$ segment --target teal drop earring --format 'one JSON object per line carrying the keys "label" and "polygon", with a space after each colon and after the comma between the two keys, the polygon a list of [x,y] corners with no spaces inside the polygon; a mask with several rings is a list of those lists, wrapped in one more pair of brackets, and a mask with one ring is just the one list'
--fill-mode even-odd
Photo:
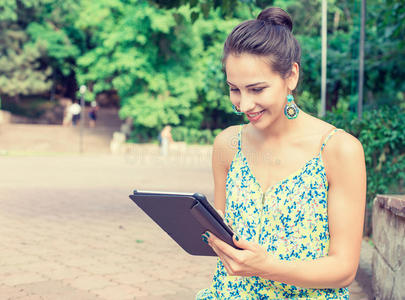
{"label": "teal drop earring", "polygon": [[234,113],[238,115],[242,115],[244,113],[242,112],[241,112],[237,109],[235,105],[232,105],[232,106]]}
{"label": "teal drop earring", "polygon": [[292,94],[289,94],[287,97],[288,102],[285,106],[284,111],[285,114],[288,119],[294,119],[298,116],[299,110],[298,106],[293,102],[294,100],[294,98]]}

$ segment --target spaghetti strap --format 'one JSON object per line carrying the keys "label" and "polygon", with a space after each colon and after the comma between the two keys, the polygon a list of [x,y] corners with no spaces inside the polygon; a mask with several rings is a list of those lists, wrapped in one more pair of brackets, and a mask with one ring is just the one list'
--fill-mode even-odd
{"label": "spaghetti strap", "polygon": [[323,142],[321,146],[320,152],[322,152],[322,151],[326,145],[328,141],[334,134],[336,132],[340,130],[343,131],[343,129],[337,128],[336,128],[332,130],[326,137]]}
{"label": "spaghetti strap", "polygon": [[240,124],[239,128],[238,137],[238,152],[242,151],[241,150],[241,139],[243,124]]}
{"label": "spaghetti strap", "polygon": [[[241,150],[241,138],[247,138],[243,131],[250,128],[241,124],[238,131],[238,125],[233,126],[232,141],[232,148],[238,147],[239,151],[230,164],[225,182],[225,202],[226,220],[231,223],[235,233],[247,240],[260,244],[273,255],[284,260],[303,260],[312,261],[328,255],[330,242],[328,208],[328,197],[329,185],[325,167],[321,155],[307,161],[305,165],[288,176],[263,190],[260,184],[250,168],[246,157]],[[249,277],[249,280],[242,280],[238,277],[228,275],[224,264],[219,260],[210,286],[198,292],[196,300],[215,300],[219,294],[222,300],[240,299],[349,299],[349,291],[347,287],[343,288],[317,289],[303,288],[281,282],[273,281],[269,284],[256,276]],[[322,149],[329,138],[337,131],[335,127],[330,126],[326,131],[318,135],[319,140],[315,142],[319,150],[322,142]]]}

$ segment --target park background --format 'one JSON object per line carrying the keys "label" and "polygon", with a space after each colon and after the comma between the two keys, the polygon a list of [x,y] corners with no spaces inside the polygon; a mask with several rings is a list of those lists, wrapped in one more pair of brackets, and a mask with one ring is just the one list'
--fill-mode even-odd
{"label": "park background", "polygon": [[[368,177],[366,237],[372,237],[371,213],[373,202],[377,194],[404,194],[405,168],[405,62],[405,8],[403,1],[379,0],[367,1],[365,20],[365,39],[363,109],[359,117],[358,104],[359,49],[361,16],[361,1],[337,0],[328,2],[327,27],[327,69],[326,114],[319,117],[321,88],[321,1],[298,1],[226,0],[222,1],[186,0],[167,1],[161,0],[103,0],[97,1],[75,0],[0,0],[0,110],[12,114],[11,123],[45,124],[62,125],[65,100],[80,100],[79,86],[84,85],[88,88],[83,95],[87,106],[96,99],[100,107],[115,114],[115,118],[131,127],[126,137],[128,144],[156,144],[158,135],[165,125],[171,124],[173,140],[191,145],[211,145],[216,135],[225,127],[248,121],[233,113],[221,61],[223,43],[233,27],[244,20],[255,18],[262,9],[271,5],[283,8],[291,15],[294,23],[293,33],[301,44],[302,52],[300,80],[295,99],[300,108],[356,136],[362,143],[365,151]],[[6,142],[0,145],[0,155],[11,160],[25,156],[32,157],[41,153],[8,151]],[[13,142],[23,138],[19,134],[27,127],[10,127],[0,124],[0,135],[15,136]],[[41,135],[48,134],[36,127]],[[141,163],[141,156],[137,156],[137,163]],[[60,161],[67,159],[59,156]]]}

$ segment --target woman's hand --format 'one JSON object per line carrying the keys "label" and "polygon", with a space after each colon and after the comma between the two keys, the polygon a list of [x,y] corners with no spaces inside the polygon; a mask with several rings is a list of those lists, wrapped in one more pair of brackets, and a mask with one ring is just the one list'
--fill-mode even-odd
{"label": "woman's hand", "polygon": [[207,232],[202,236],[205,237],[208,243],[219,257],[221,261],[224,265],[228,274],[232,276],[253,276],[268,277],[275,260],[262,246],[256,243],[247,241],[237,237],[235,234],[233,238],[234,245],[243,250],[239,250],[229,245],[211,233]]}

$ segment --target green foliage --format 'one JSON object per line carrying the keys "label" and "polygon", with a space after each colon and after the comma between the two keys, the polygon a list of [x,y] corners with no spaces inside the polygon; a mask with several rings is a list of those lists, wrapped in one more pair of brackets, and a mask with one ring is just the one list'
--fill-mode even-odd
{"label": "green foliage", "polygon": [[386,194],[405,193],[405,110],[397,109],[394,110],[389,107],[383,107],[376,110],[366,111],[360,121],[355,114],[347,111],[343,112],[330,112],[325,116],[325,120],[339,128],[341,128],[359,139],[362,144],[364,149],[367,171],[367,202],[370,209],[372,201],[377,194]]}
{"label": "green foliage", "polygon": [[80,52],[77,46],[72,43],[65,31],[56,29],[51,23],[46,23],[42,24],[33,22],[26,29],[31,38],[33,44],[41,45],[39,46],[46,51],[46,56],[42,59],[48,59],[48,63],[59,69],[62,74],[66,76],[69,75],[72,70],[71,60],[76,57],[79,56]]}
{"label": "green foliage", "polygon": [[[0,47],[0,68],[3,72],[0,76],[0,94],[17,98],[21,95],[41,94],[49,91],[52,85],[56,80],[60,80],[66,85],[66,79],[73,71],[75,58],[80,55],[78,32],[70,24],[75,17],[75,13],[78,8],[77,0],[6,0],[0,6]],[[69,35],[74,36],[73,40]]]}
{"label": "green foliage", "polygon": [[317,115],[317,114],[320,109],[320,102],[315,98],[313,96],[310,92],[306,91],[304,91],[300,94],[298,100],[296,97],[295,101],[299,107],[299,108],[308,113],[312,115]]}
{"label": "green foliage", "polygon": [[[97,46],[89,51],[78,60],[78,78],[80,83],[90,85],[94,94],[110,90],[116,90],[120,96],[122,108],[119,115],[123,118],[132,117],[137,128],[149,128],[149,134],[166,123],[179,124],[181,117],[187,117],[190,113],[190,107],[192,102],[196,97],[195,91],[191,87],[196,86],[195,79],[190,76],[191,63],[190,54],[184,51],[192,51],[192,42],[199,42],[186,38],[188,27],[177,26],[171,13],[149,6],[146,1],[137,1],[133,3],[129,3],[105,0],[99,1],[97,5],[89,3],[82,9],[78,24],[84,31],[93,31],[90,42]],[[174,30],[182,31],[184,35],[183,39],[175,39]],[[101,17],[103,21],[103,27],[98,21]]]}
{"label": "green foliage", "polygon": [[5,101],[3,104],[3,109],[8,111],[16,115],[22,116],[33,119],[37,119],[41,117],[47,110],[51,110],[57,103],[53,102],[49,102],[47,99],[35,97],[23,97],[18,104],[12,101]]}
{"label": "green foliage", "polygon": [[[85,95],[86,101],[94,100],[99,93],[114,93],[120,96],[120,118],[132,117],[135,129],[134,138],[140,141],[153,140],[164,125],[214,131],[245,120],[233,114],[221,62],[223,43],[233,27],[244,20],[255,18],[262,9],[273,4],[287,10],[294,20],[294,33],[300,42],[302,49],[300,81],[296,97],[298,105],[305,111],[316,115],[319,109],[321,58],[321,2],[306,0],[299,1],[229,0],[223,1],[191,0],[102,0],[96,1],[73,0],[0,0],[0,96],[11,97],[48,92],[53,87],[65,96],[76,97],[78,85],[86,84],[89,90]],[[405,9],[400,0],[372,0],[367,2],[365,81],[365,111],[383,104],[403,108],[405,104],[404,64],[405,34]],[[328,1],[328,58],[327,109],[337,112],[355,111],[357,102],[358,50],[360,15],[359,1]]]}
{"label": "green foliage", "polygon": [[[364,91],[365,99],[364,107],[370,109],[381,105],[400,105],[405,91],[404,77],[405,63],[404,57],[405,53],[405,9],[400,0],[374,0],[367,2],[365,53]],[[360,19],[360,2],[334,1],[328,1],[328,22],[327,87],[327,111],[339,107],[346,107],[353,112],[357,107],[359,51]],[[301,81],[298,94],[305,91],[311,93],[313,98],[318,99],[320,94],[321,52],[321,41],[320,34],[321,26],[320,1],[276,1],[274,4],[287,10],[294,19],[294,32],[301,45],[302,51]]]}
{"label": "green foliage", "polygon": [[0,21],[11,20],[16,20],[17,17],[16,12],[16,0],[0,0]]}
{"label": "green foliage", "polygon": [[219,12],[221,17],[226,18],[226,17],[230,18],[235,16],[235,10],[240,2],[248,4],[244,8],[249,8],[250,12],[255,6],[259,6],[263,8],[271,5],[273,1],[265,0],[226,0],[218,1],[196,0],[173,0],[169,1],[165,0],[155,0],[148,2],[153,5],[156,4],[161,8],[169,9],[178,8],[183,6],[187,6],[190,8],[194,8],[190,12],[190,17],[192,22],[201,17],[208,19],[210,15],[210,12],[215,10]]}
{"label": "green foliage", "polygon": [[405,93],[405,83],[403,79],[405,75],[405,8],[402,0],[389,0],[385,1],[379,0],[375,0],[367,3],[368,11],[366,38],[368,42],[366,45],[365,82],[369,91],[370,103],[373,107],[384,104],[396,106],[403,102],[403,96]]}
{"label": "green foliage", "polygon": [[40,64],[40,59],[44,50],[40,45],[27,44],[28,37],[26,33],[17,27],[5,28],[0,26],[0,53],[3,53],[0,57],[0,95],[5,95],[18,98],[19,95],[29,95],[42,93],[50,88],[51,83],[48,79],[51,69]]}
{"label": "green foliage", "polygon": [[194,128],[188,128],[183,126],[179,126],[177,127],[173,127],[171,132],[174,141],[184,141],[188,144],[212,144],[214,140],[215,136],[213,132],[212,131],[208,129],[202,130],[198,130]]}
{"label": "green foliage", "polygon": [[[144,1],[137,1],[132,3],[104,0],[82,6],[81,14],[77,21],[77,25],[84,32],[91,32],[90,43],[95,46],[78,59],[77,75],[80,83],[90,85],[94,94],[110,90],[117,90],[121,100],[120,118],[132,117],[136,131],[145,130],[142,136],[155,137],[155,132],[167,124],[184,126],[197,129],[214,127],[224,127],[227,119],[236,120],[234,116],[228,117],[231,110],[225,86],[225,80],[221,64],[222,46],[227,34],[239,20],[226,21],[221,18],[219,10],[212,11],[204,18],[191,20],[191,13],[195,10],[185,6],[169,10],[160,10]],[[100,19],[104,21],[100,27]]]}

